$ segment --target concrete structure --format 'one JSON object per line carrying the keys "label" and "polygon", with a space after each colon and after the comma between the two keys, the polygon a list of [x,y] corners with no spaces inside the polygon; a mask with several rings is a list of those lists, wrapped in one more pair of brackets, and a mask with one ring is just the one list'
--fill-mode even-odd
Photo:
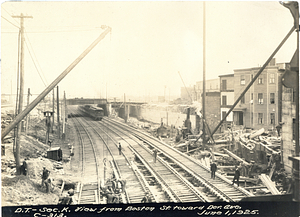
{"label": "concrete structure", "polygon": [[[265,130],[273,130],[277,124],[281,121],[281,110],[282,106],[281,104],[282,92],[281,77],[285,69],[285,64],[276,64],[274,58],[269,65],[265,69],[247,92],[233,111],[233,120],[235,125],[242,125],[248,128],[256,129],[265,128]],[[255,75],[260,68],[261,67],[253,67],[255,68],[242,69],[234,70],[234,102],[240,95],[240,94]]]}
{"label": "concrete structure", "polygon": [[86,98],[80,97],[82,98],[68,99],[66,101],[67,105],[76,105],[93,104],[106,104],[107,102],[107,100],[106,99],[92,98]]}
{"label": "concrete structure", "polygon": [[282,141],[281,152],[281,159],[283,164],[286,171],[291,172],[292,172],[292,161],[287,158],[290,156],[295,156],[295,130],[297,130],[295,126],[296,120],[296,110],[295,97],[295,93],[294,89],[291,88],[287,88],[283,86],[282,89],[282,121],[283,125],[282,126],[281,137]]}

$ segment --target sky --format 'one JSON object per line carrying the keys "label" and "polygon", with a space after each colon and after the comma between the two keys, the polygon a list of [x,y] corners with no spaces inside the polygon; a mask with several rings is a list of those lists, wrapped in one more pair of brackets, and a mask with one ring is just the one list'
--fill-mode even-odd
{"label": "sky", "polygon": [[[24,59],[24,93],[30,87],[31,93],[39,94],[53,81],[103,32],[102,25],[110,26],[112,30],[59,84],[61,97],[65,90],[67,98],[80,97],[113,97],[122,98],[124,94],[141,97],[159,95],[163,96],[165,90],[168,95],[180,97],[180,88],[184,86],[179,74],[187,87],[194,85],[203,78],[203,2],[197,1],[104,1],[57,2],[53,1],[29,2],[8,2],[1,4],[1,93],[16,93],[18,57],[18,27],[20,27],[20,19],[11,17],[20,14],[33,17],[24,19],[25,34]],[[248,68],[262,66],[289,31],[293,24],[293,19],[289,10],[275,1],[248,1],[242,2],[210,1],[205,3],[206,11],[205,21],[206,27],[206,47],[205,63],[206,79],[216,79],[219,75],[232,74],[234,69]],[[276,55],[276,62],[289,62],[296,49],[296,34],[294,32]]]}

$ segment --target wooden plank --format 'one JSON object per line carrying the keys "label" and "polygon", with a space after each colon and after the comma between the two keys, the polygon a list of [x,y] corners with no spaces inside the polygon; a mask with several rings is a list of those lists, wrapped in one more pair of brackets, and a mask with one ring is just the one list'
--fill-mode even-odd
{"label": "wooden plank", "polygon": [[270,191],[273,194],[280,194],[280,193],[276,187],[274,182],[272,182],[269,176],[265,174],[261,174],[259,177],[261,180],[266,186]]}
{"label": "wooden plank", "polygon": [[249,135],[249,139],[252,139],[256,137],[262,135],[260,134],[264,133],[265,129],[264,131],[264,128],[261,128],[261,129]]}
{"label": "wooden plank", "polygon": [[224,148],[223,150],[232,157],[238,161],[241,162],[246,165],[251,165],[249,163],[244,160],[233,153],[228,150]]}

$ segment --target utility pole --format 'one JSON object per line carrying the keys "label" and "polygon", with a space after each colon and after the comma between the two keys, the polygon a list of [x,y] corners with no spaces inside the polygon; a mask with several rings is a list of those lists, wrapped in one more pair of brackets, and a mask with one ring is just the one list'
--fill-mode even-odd
{"label": "utility pole", "polygon": [[166,84],[164,87],[164,102],[166,102]]}
{"label": "utility pole", "polygon": [[66,111],[66,103],[65,90],[64,93],[63,106],[61,106],[65,109],[62,110],[62,117],[63,121],[62,119],[63,123],[61,124],[63,124],[62,129],[62,139],[65,140],[65,125]]}
{"label": "utility pole", "polygon": [[[26,123],[25,134],[27,135],[29,124],[30,116],[29,118],[30,114],[30,112],[26,117]],[[30,93],[30,88],[28,88],[27,103],[27,107],[29,104],[29,99],[31,94]]]}
{"label": "utility pole", "polygon": [[53,103],[52,101],[53,106],[52,111],[53,113],[52,118],[51,133],[53,133],[54,124],[54,120],[55,106],[55,91],[53,88]]}
{"label": "utility pole", "polygon": [[57,131],[58,139],[60,139],[60,124],[59,109],[60,111],[59,106],[59,86],[57,86]]}
{"label": "utility pole", "polygon": [[[20,25],[21,45],[21,50],[20,69],[20,88],[19,101],[18,114],[22,112],[23,106],[23,102],[24,82],[24,44],[25,40],[24,33],[24,18],[32,18],[32,16],[24,16],[21,12],[21,15],[19,16],[11,16],[15,18],[20,18]],[[16,165],[16,169],[17,175],[20,175],[20,139],[22,122],[20,121],[17,126],[17,131],[16,146],[15,155]]]}
{"label": "utility pole", "polygon": [[205,124],[206,115],[205,113],[205,109],[206,91],[206,86],[205,82],[206,78],[206,45],[205,47],[206,41],[206,29],[205,12],[206,14],[205,7],[205,1],[203,1],[203,85],[202,102],[202,116],[203,132],[202,136],[203,140],[203,144],[207,143],[206,142]]}
{"label": "utility pole", "polygon": [[124,116],[125,123],[127,123],[127,113],[126,110],[127,112],[126,105],[126,97],[124,92],[124,114],[125,118]]}

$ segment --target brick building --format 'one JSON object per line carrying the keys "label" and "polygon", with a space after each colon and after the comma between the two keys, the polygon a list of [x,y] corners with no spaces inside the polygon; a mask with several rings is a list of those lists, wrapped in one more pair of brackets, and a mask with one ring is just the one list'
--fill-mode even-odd
{"label": "brick building", "polygon": [[[211,130],[215,128],[219,122],[220,120],[220,88],[219,79],[211,79],[206,81],[206,121],[209,126]],[[197,102],[201,105],[202,105],[203,83],[203,81],[197,81],[195,86],[184,88],[186,87],[181,87],[181,98],[183,102],[191,102],[191,98],[193,99],[192,100]],[[201,120],[199,120],[195,122],[199,122]]]}

